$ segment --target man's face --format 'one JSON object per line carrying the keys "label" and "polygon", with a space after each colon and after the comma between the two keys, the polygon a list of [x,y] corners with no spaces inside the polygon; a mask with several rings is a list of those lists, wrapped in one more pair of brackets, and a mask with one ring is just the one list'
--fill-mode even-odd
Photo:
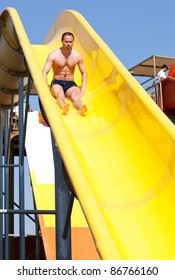
{"label": "man's face", "polygon": [[68,49],[72,48],[74,40],[72,36],[71,35],[67,35],[63,37],[65,38],[62,40],[63,47],[67,49]]}

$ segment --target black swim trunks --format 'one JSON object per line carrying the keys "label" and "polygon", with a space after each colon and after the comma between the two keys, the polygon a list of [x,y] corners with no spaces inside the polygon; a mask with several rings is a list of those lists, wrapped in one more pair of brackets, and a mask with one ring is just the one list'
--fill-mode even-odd
{"label": "black swim trunks", "polygon": [[56,84],[60,85],[63,89],[63,90],[65,94],[67,90],[72,87],[75,86],[77,87],[77,85],[74,81],[70,81],[58,80],[54,79],[56,80],[52,80],[51,85],[51,87]]}

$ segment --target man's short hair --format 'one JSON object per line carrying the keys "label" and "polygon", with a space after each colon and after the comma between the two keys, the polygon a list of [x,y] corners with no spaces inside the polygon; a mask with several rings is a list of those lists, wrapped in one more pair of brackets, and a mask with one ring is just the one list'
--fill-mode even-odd
{"label": "man's short hair", "polygon": [[72,36],[74,40],[74,36],[73,33],[69,32],[65,32],[62,34],[61,41],[63,41],[65,36]]}
{"label": "man's short hair", "polygon": [[168,70],[168,66],[165,64],[164,63],[161,67],[161,69],[165,69],[164,68]]}

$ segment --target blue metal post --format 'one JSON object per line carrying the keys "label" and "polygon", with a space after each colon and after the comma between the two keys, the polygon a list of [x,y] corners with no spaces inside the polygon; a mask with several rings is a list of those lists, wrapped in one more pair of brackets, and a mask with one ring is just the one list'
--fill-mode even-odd
{"label": "blue metal post", "polygon": [[[2,166],[3,162],[3,125],[2,120],[3,112],[1,108],[0,110],[0,166]],[[4,259],[3,258],[3,216],[4,215],[0,214],[0,260]],[[4,169],[0,168],[0,209],[3,209],[3,170]]]}
{"label": "blue metal post", "polygon": [[[18,84],[19,104],[19,204],[20,210],[24,210],[25,208],[25,204],[24,181],[24,163],[23,148],[24,150],[23,143],[24,128],[23,125],[23,101],[24,97],[23,92],[24,92],[23,81],[23,77],[19,77],[18,80]],[[19,218],[20,224],[20,258],[21,260],[25,260],[25,216],[24,214],[20,214]]]}
{"label": "blue metal post", "polygon": [[[5,113],[5,121],[4,140],[4,160],[5,164],[8,164],[9,152],[9,140],[8,125],[9,115],[7,110]],[[9,209],[9,168],[5,168],[4,175],[4,185],[5,199],[4,203],[5,209]],[[7,260],[9,259],[9,215],[6,215],[5,218],[5,241],[4,239],[5,243],[4,248],[5,248],[4,259]]]}
{"label": "blue metal post", "polygon": [[53,152],[55,171],[55,206],[56,214],[55,218],[56,224],[56,259],[61,260],[70,260],[71,258],[71,233],[70,218],[69,220],[69,224],[67,227],[67,233],[65,237],[64,233],[65,225],[67,217],[67,212],[69,204],[71,197],[71,193],[64,179],[64,177],[62,167],[62,160],[55,143],[53,135],[52,136],[52,142]]}

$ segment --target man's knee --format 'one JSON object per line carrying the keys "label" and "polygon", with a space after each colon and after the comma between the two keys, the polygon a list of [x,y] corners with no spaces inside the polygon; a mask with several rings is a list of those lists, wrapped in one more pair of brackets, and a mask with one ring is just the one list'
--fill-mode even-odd
{"label": "man's knee", "polygon": [[80,89],[78,87],[74,89],[71,94],[72,98],[76,99],[79,98],[80,98],[81,94]]}
{"label": "man's knee", "polygon": [[73,93],[71,97],[73,101],[80,100],[81,98],[81,97],[80,93],[76,92],[77,93]]}
{"label": "man's knee", "polygon": [[51,92],[54,97],[57,98],[64,98],[64,92],[58,90],[54,90],[54,88]]}

